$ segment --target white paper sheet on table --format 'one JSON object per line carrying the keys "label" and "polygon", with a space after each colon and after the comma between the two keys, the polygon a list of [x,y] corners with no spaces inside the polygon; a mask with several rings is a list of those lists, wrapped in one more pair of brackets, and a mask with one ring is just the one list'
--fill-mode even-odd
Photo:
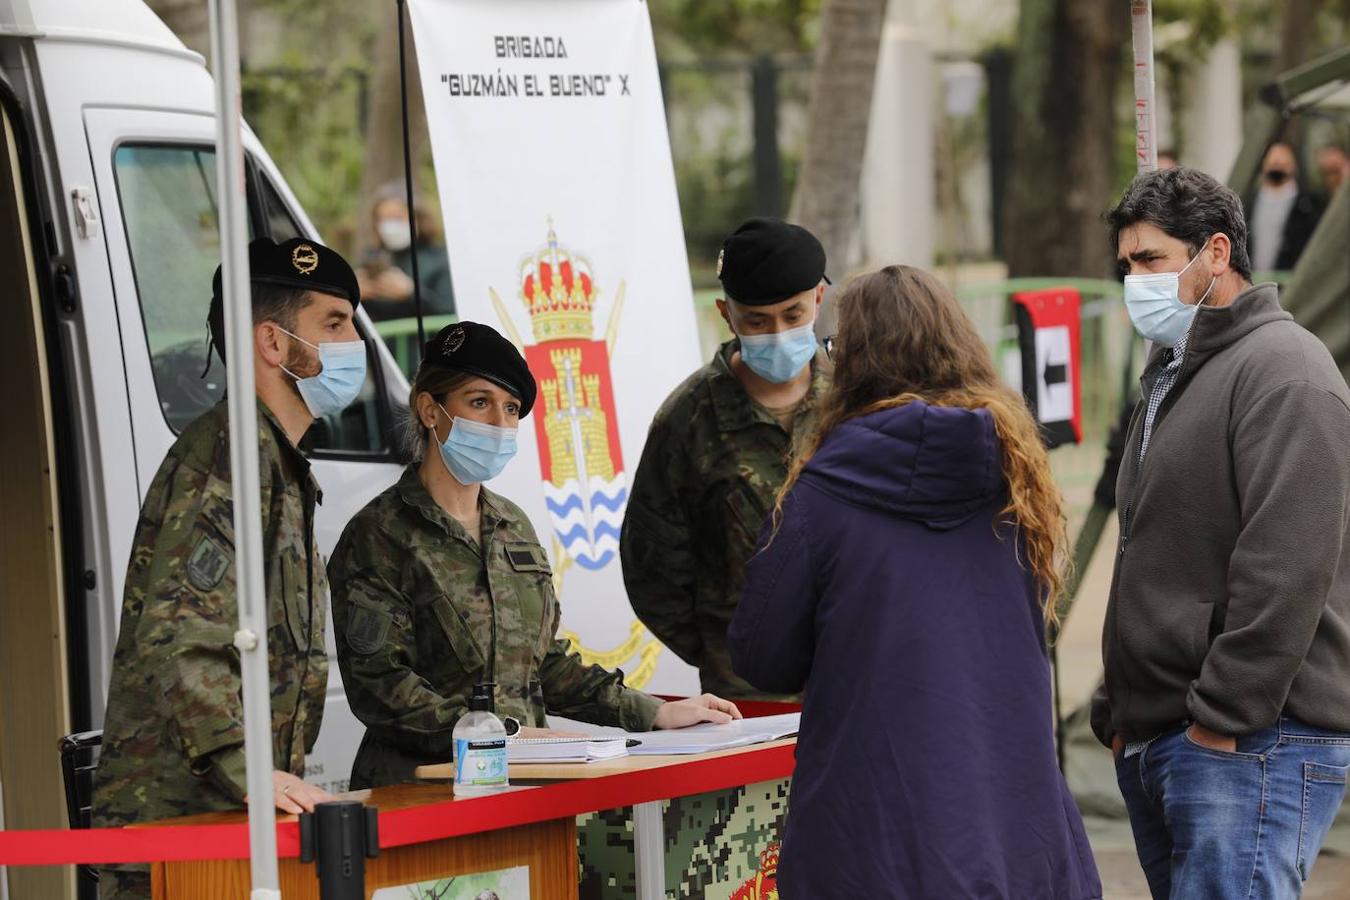
{"label": "white paper sheet on table", "polygon": [[589,725],[557,717],[549,717],[549,727],[562,730],[582,731],[594,738],[625,737],[641,741],[639,745],[627,748],[630,755],[683,755],[729,749],[771,741],[795,735],[799,729],[800,712],[743,719],[724,725],[703,724],[669,731],[637,732],[626,732],[619,728]]}

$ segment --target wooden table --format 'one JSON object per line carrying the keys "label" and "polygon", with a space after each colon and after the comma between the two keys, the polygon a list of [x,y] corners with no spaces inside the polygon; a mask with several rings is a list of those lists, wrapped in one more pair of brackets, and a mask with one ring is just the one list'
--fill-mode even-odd
{"label": "wooden table", "polygon": [[[525,866],[529,868],[531,900],[577,900],[577,860],[575,815],[384,849],[377,858],[366,860],[367,898],[376,890],[445,877]],[[248,859],[216,859],[151,864],[153,900],[206,900],[247,898],[250,884]],[[358,800],[378,807],[382,815],[434,804],[455,804],[444,809],[447,815],[455,814],[454,805],[481,802],[481,798],[455,798],[449,785],[424,784],[391,786],[339,795],[339,799]],[[284,900],[307,900],[320,897],[314,865],[293,857],[279,859],[280,886]],[[247,823],[245,810],[194,816],[158,823],[168,825]],[[296,816],[278,815],[278,824],[297,822]],[[511,788],[513,794],[530,788]]]}
{"label": "wooden table", "polygon": [[[488,797],[456,798],[448,781],[394,786],[339,795],[339,799],[357,800],[379,808],[380,856],[366,861],[367,898],[377,889],[466,874],[529,866],[531,900],[576,900],[578,893],[577,815],[632,806],[634,826],[635,866],[639,900],[663,900],[665,894],[663,801],[791,776],[794,765],[795,738],[731,750],[688,756],[632,756],[596,763],[514,765],[509,774],[518,784]],[[238,852],[233,859],[196,859],[151,863],[152,887],[154,900],[237,900],[249,894],[249,859]],[[297,859],[296,816],[278,816],[279,871],[284,900],[307,900],[319,897],[315,866]],[[200,815],[144,826],[221,825],[247,827],[245,810]],[[451,778],[452,765],[420,767],[420,777]]]}
{"label": "wooden table", "polygon": [[[706,769],[722,763],[743,763],[775,755],[782,756],[782,750],[795,748],[796,737],[776,741],[700,754],[676,755],[630,755],[616,759],[582,763],[518,763],[509,765],[509,776],[514,786],[518,782],[586,781],[624,778],[630,782],[637,773],[657,773],[662,777],[682,775],[688,769]],[[664,860],[666,835],[661,799],[632,803],[637,900],[665,900],[667,887]],[[429,779],[454,779],[454,764],[448,763],[418,767],[414,772],[418,777]],[[668,796],[677,796],[681,787],[673,782]]]}

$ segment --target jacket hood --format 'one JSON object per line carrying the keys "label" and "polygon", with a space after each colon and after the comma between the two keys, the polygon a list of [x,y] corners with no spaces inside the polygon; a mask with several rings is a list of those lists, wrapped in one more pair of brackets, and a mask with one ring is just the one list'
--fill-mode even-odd
{"label": "jacket hood", "polygon": [[922,522],[930,527],[944,530],[959,526],[1002,494],[1001,451],[990,410],[935,406],[917,401],[852,419],[832,429],[803,470],[801,479],[843,502]]}

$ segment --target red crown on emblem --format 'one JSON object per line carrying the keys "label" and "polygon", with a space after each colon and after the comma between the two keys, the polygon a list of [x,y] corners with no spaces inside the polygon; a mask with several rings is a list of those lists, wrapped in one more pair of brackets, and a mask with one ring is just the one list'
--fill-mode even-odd
{"label": "red crown on emblem", "polygon": [[552,221],[549,217],[547,244],[521,261],[520,268],[520,296],[529,312],[536,341],[544,341],[570,338],[591,339],[594,304],[599,292],[595,284],[589,261],[559,244]]}

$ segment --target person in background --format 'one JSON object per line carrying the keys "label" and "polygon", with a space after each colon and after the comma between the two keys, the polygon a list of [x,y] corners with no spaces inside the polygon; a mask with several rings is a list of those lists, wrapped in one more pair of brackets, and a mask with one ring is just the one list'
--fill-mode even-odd
{"label": "person in background", "polygon": [[1328,195],[1333,197],[1339,189],[1350,177],[1350,155],[1343,144],[1331,143],[1323,146],[1318,150],[1317,157],[1319,172]]}
{"label": "person in background", "polygon": [[1178,165],[1178,157],[1176,151],[1169,148],[1159,149],[1157,156],[1157,169],[1162,170],[1176,168]]}
{"label": "person in background", "polygon": [[726,295],[716,303],[734,336],[703,366],[672,392],[654,418],[634,479],[621,534],[621,557],[625,584],[634,612],[656,637],[687,663],[698,668],[703,690],[738,699],[787,699],[757,692],[733,673],[726,650],[726,631],[740,594],[745,564],[777,489],[785,479],[791,454],[815,425],[817,404],[828,383],[828,360],[817,344],[813,328],[824,292],[826,259],[823,247],[805,228],[774,219],[752,218],[725,240],[717,268]]}
{"label": "person in background", "polygon": [[1323,200],[1301,188],[1296,155],[1289,143],[1277,142],[1270,146],[1263,160],[1260,183],[1249,209],[1250,258],[1254,272],[1292,271],[1323,213]]}
{"label": "person in background", "polygon": [[[416,316],[414,297],[412,237],[406,193],[402,185],[390,184],[381,190],[372,209],[371,221],[378,247],[365,256],[357,273],[368,314],[377,321]],[[416,254],[424,315],[454,314],[455,309],[449,264],[438,214],[425,204],[417,209],[417,243]]]}
{"label": "person in background", "polygon": [[891,266],[851,281],[839,294],[833,383],[820,404],[818,425],[786,478],[747,570],[744,590],[728,635],[732,662],[737,674],[764,691],[805,693],[778,883],[784,897],[1099,898],[1101,889],[1078,811],[1057,767],[1046,630],[1062,588],[1066,521],[1038,427],[1019,395],[1002,385],[984,342],[951,293],[929,273],[906,266]]}
{"label": "person in background", "polygon": [[1140,335],[1153,342],[1117,483],[1120,536],[1103,634],[1105,682],[1092,701],[1091,721],[1098,740],[1112,749],[1140,860],[1154,898],[1297,898],[1345,794],[1350,744],[1350,391],[1325,346],[1281,308],[1275,284],[1252,284],[1241,205],[1236,193],[1200,171],[1182,168],[1138,175],[1106,218],[1124,280],[1124,305]]}
{"label": "person in background", "polygon": [[[239,658],[233,644],[239,627],[227,402],[223,400],[186,427],[169,450],[146,494],[128,568],[104,726],[102,751],[93,785],[92,812],[94,827],[111,827],[238,807],[248,803]],[[300,777],[323,718],[328,666],[324,636],[328,594],[323,561],[311,528],[320,490],[298,443],[315,418],[339,412],[356,397],[365,379],[366,350],[352,321],[361,298],[354,273],[339,254],[313,241],[294,239],[278,244],[262,237],[249,245],[253,321],[247,355],[255,371],[262,541],[274,763],[272,803],[283,813],[298,813],[333,797]],[[99,887],[104,900],[150,898],[150,876],[144,864],[101,868]],[[209,322],[212,344],[223,363],[225,346],[221,270],[216,269]]]}
{"label": "person in background", "polygon": [[464,322],[448,326],[428,341],[410,392],[409,444],[415,458],[398,482],[366,505],[345,527],[329,564],[338,659],[351,710],[367,727],[350,775],[353,789],[413,780],[417,765],[449,762],[453,749],[452,731],[478,683],[495,687],[495,711],[505,719],[509,732],[538,737],[549,713],[634,731],[680,727],[703,721],[722,723],[741,717],[736,705],[711,695],[669,703],[624,685],[623,673],[585,664],[557,634],[561,614],[547,555],[522,509],[483,486],[514,457],[518,422],[532,412],[538,385],[516,346],[487,325]]}

